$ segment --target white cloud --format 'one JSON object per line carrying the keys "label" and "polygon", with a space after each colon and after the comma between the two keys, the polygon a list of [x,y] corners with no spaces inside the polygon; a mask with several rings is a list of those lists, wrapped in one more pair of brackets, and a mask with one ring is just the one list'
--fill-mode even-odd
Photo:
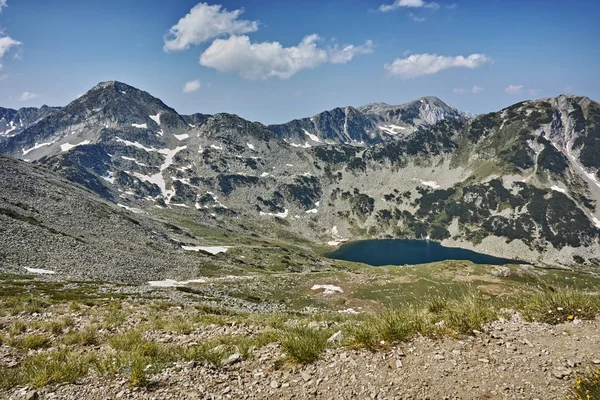
{"label": "white cloud", "polygon": [[420,17],[411,12],[410,14],[409,12],[409,17],[415,22],[423,22],[427,19],[423,17]]}
{"label": "white cloud", "polygon": [[465,94],[469,93],[474,94],[479,94],[483,92],[484,90],[485,89],[476,85],[470,89],[458,88],[453,89],[453,92],[459,94]]}
{"label": "white cloud", "polygon": [[358,55],[370,53],[374,50],[371,40],[360,46],[349,45],[342,48],[335,46],[331,48],[318,48],[317,43],[320,39],[318,35],[314,34],[305,37],[297,46],[284,47],[278,42],[272,42],[252,43],[248,36],[240,36],[234,35],[226,39],[216,39],[205,51],[201,56],[199,61],[201,65],[223,72],[237,73],[247,79],[266,79],[270,77],[278,77],[282,79],[287,79],[303,69],[312,69],[324,63],[340,64],[348,62]]}
{"label": "white cloud", "polygon": [[201,84],[199,80],[193,80],[185,83],[183,90],[183,93],[191,93],[196,91],[200,88]]}
{"label": "white cloud", "polygon": [[0,37],[0,60],[12,47],[17,46],[22,44],[22,43],[11,38],[7,36],[5,37]]}
{"label": "white cloud", "polygon": [[508,94],[519,94],[523,91],[521,90],[525,87],[522,85],[510,85],[503,91]]}
{"label": "white cloud", "polygon": [[29,92],[23,92],[19,99],[21,101],[28,101],[36,99],[42,96],[40,95],[35,93]]}
{"label": "white cloud", "polygon": [[488,63],[493,63],[492,59],[483,54],[472,54],[467,57],[461,56],[452,57],[446,56],[442,56],[435,54],[415,54],[403,59],[397,58],[393,63],[384,65],[385,70],[387,70],[389,75],[393,77],[410,78],[433,74],[449,68],[467,68],[472,69],[480,67]]}
{"label": "white cloud", "polygon": [[381,5],[378,10],[382,12],[387,12],[395,10],[402,7],[411,8],[427,8],[431,9],[436,10],[440,8],[439,4],[434,2],[427,2],[423,0],[395,0],[394,3],[387,5]]}
{"label": "white cloud", "polygon": [[189,13],[178,21],[178,23],[170,28],[169,32],[164,39],[164,51],[179,51],[186,50],[192,45],[197,45],[218,37],[232,35],[238,35],[258,31],[259,21],[238,20],[238,17],[245,11],[240,9],[229,12],[220,5],[209,5],[205,3],[199,3],[191,9]]}
{"label": "white cloud", "polygon": [[2,9],[6,7],[7,5],[7,0],[0,0],[0,12],[2,12]]}

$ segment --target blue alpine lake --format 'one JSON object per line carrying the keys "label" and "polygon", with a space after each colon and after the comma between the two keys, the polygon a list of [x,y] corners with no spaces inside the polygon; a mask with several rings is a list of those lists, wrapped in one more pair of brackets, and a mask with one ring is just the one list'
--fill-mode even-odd
{"label": "blue alpine lake", "polygon": [[467,260],[479,264],[485,264],[500,265],[525,263],[520,261],[495,257],[460,248],[445,247],[436,242],[423,240],[385,239],[369,240],[351,242],[343,245],[335,251],[326,256],[330,258],[368,264],[373,266],[396,265],[412,265],[451,260]]}

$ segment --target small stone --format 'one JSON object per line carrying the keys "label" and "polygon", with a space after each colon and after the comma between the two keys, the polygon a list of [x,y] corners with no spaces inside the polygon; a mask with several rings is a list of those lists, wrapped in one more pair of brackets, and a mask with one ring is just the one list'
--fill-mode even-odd
{"label": "small stone", "polygon": [[27,393],[24,398],[26,400],[37,400],[39,399],[39,395],[37,391],[32,391]]}
{"label": "small stone", "polygon": [[222,361],[222,365],[225,366],[234,364],[237,362],[241,360],[241,355],[238,353],[234,353],[226,359]]}
{"label": "small stone", "polygon": [[396,369],[400,369],[403,365],[401,360],[397,359],[399,360],[396,360]]}
{"label": "small stone", "polygon": [[436,354],[432,357],[437,360],[443,360],[445,359],[444,355],[440,354]]}
{"label": "small stone", "polygon": [[596,365],[600,365],[600,359],[595,359],[597,360],[593,360],[592,363]]}
{"label": "small stone", "polygon": [[270,386],[271,388],[276,389],[280,387],[280,385],[278,381],[273,380],[272,382],[271,380]]}
{"label": "small stone", "polygon": [[490,361],[491,360],[484,358],[478,359],[479,362],[485,363],[489,363]]}
{"label": "small stone", "polygon": [[563,379],[570,376],[572,372],[572,370],[568,368],[562,367],[558,367],[553,370],[552,373],[557,379]]}
{"label": "small stone", "polygon": [[304,381],[307,382],[311,379],[311,375],[307,372],[302,372],[301,376]]}
{"label": "small stone", "polygon": [[125,391],[124,390],[119,392],[118,392],[116,396],[117,399],[121,398],[125,395]]}
{"label": "small stone", "polygon": [[336,344],[334,345],[340,346],[342,343],[344,339],[344,337],[341,331],[339,331],[335,333],[326,341],[329,343]]}

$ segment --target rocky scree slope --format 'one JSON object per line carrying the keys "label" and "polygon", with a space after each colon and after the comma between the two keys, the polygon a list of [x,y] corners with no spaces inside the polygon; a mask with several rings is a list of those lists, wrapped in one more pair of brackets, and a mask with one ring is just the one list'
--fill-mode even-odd
{"label": "rocky scree slope", "polygon": [[400,107],[377,104],[356,108],[337,109],[306,119],[269,127],[228,114],[182,116],[147,93],[116,81],[100,84],[69,105],[0,145],[0,152],[42,164],[111,201],[149,215],[165,210],[192,217],[205,225],[230,226],[233,221],[275,221],[283,228],[322,243],[338,244],[346,239],[384,237],[426,238],[495,255],[551,265],[594,269],[600,267],[600,182],[598,154],[600,143],[600,105],[584,97],[568,96],[519,103],[498,112],[472,118],[433,98],[424,98]]}
{"label": "rocky scree slope", "polygon": [[166,277],[192,279],[194,273],[199,273],[199,266],[209,262],[226,270],[234,268],[225,266],[223,262],[210,255],[199,252],[184,252],[181,244],[196,240],[173,225],[135,214],[102,199],[98,195],[55,174],[42,167],[0,156],[0,261],[1,272],[24,273],[28,267],[75,279],[121,281],[141,283]]}

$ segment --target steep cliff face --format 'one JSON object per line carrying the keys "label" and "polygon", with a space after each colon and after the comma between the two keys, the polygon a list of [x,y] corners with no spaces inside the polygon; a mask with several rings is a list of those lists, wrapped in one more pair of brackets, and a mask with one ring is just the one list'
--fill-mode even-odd
{"label": "steep cliff face", "polygon": [[600,185],[599,181],[600,105],[584,97],[566,96],[519,103],[500,111],[475,117],[461,112],[430,96],[401,106],[373,104],[358,108],[339,108],[282,125],[268,127],[228,114],[183,116],[145,92],[115,81],[98,85],[82,97],[0,144],[0,150],[14,157],[41,163],[113,202],[151,214],[171,209],[211,225],[227,226],[238,220],[278,222],[283,228],[320,243],[336,243],[343,239],[381,237],[431,238],[499,256],[558,265],[580,265],[595,269],[600,263]]}

